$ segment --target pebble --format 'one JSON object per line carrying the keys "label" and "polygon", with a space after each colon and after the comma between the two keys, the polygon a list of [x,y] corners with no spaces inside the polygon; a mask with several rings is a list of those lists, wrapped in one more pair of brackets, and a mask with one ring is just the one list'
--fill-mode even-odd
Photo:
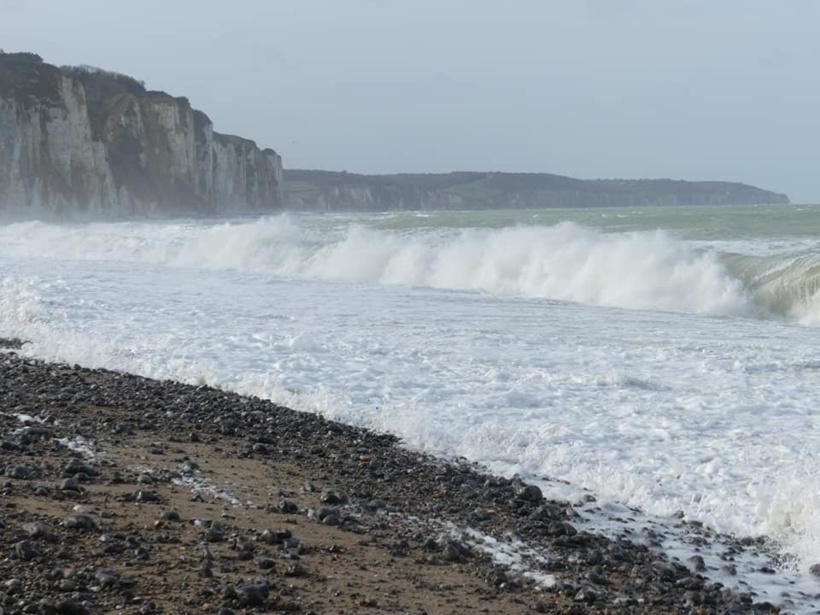
{"label": "pebble", "polygon": [[13,466],[7,469],[6,475],[17,480],[30,480],[37,477],[36,469],[31,466],[22,464]]}
{"label": "pebble", "polygon": [[66,478],[60,481],[57,488],[61,491],[65,491],[80,492],[82,488],[77,478],[73,477],[69,478]]}
{"label": "pebble", "polygon": [[99,475],[98,471],[91,465],[77,458],[73,458],[63,469],[63,477],[70,477],[75,475],[81,473],[89,477],[95,477]]}
{"label": "pebble", "polygon": [[99,570],[95,572],[94,579],[103,588],[108,588],[119,587],[120,583],[120,578],[117,572],[110,570]]}
{"label": "pebble", "polygon": [[80,514],[76,515],[70,515],[63,518],[61,524],[65,527],[71,529],[92,530],[96,529],[97,525],[95,521],[91,516],[84,514]]}
{"label": "pebble", "polygon": [[307,575],[307,570],[302,564],[298,562],[294,562],[287,567],[284,572],[285,576],[292,577],[302,577]]}
{"label": "pebble", "polygon": [[445,538],[440,541],[440,549],[444,560],[451,562],[463,562],[472,555],[471,549],[464,543],[454,539],[449,538]]}
{"label": "pebble", "polygon": [[656,572],[663,580],[674,580],[677,576],[677,572],[673,565],[663,561],[658,561],[652,562],[651,566],[652,570]]}
{"label": "pebble", "polygon": [[320,501],[325,504],[334,505],[339,505],[347,503],[347,496],[344,494],[335,490],[330,489],[326,489],[321,492]]}
{"label": "pebble", "polygon": [[284,542],[289,539],[293,536],[290,531],[286,529],[282,530],[275,530],[265,529],[259,537],[259,540],[268,544],[276,545],[286,543]]}
{"label": "pebble", "polygon": [[269,594],[269,589],[266,584],[256,583],[243,585],[236,588],[237,599],[239,606],[248,607],[256,607],[263,606]]}
{"label": "pebble", "polygon": [[205,537],[207,541],[212,543],[221,542],[225,540],[225,529],[220,525],[216,524],[212,524],[205,532]]}
{"label": "pebble", "polygon": [[55,609],[60,615],[85,615],[89,612],[78,598],[69,598],[56,602]]}
{"label": "pebble", "polygon": [[19,559],[26,561],[33,559],[39,555],[39,551],[35,543],[30,540],[24,540],[15,544],[14,548],[16,557]]}
{"label": "pebble", "polygon": [[134,498],[136,502],[145,503],[151,503],[158,502],[160,499],[159,495],[154,491],[144,490],[140,490],[136,493]]}
{"label": "pebble", "polygon": [[283,497],[280,501],[277,507],[277,511],[283,514],[293,514],[298,513],[299,509],[298,505],[292,500]]}
{"label": "pebble", "polygon": [[541,489],[535,485],[528,484],[524,484],[517,490],[516,495],[520,499],[531,502],[539,502],[543,499],[543,495]]}
{"label": "pebble", "polygon": [[706,570],[706,565],[704,559],[699,555],[693,555],[686,560],[686,566],[691,572],[696,573],[702,572]]}
{"label": "pebble", "polygon": [[47,538],[49,537],[49,527],[45,523],[39,522],[29,522],[23,524],[22,528],[29,537],[34,539]]}

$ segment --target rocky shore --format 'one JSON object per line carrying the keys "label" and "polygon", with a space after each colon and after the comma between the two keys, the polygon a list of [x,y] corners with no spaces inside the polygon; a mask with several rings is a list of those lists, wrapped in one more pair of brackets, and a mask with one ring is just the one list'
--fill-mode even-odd
{"label": "rocky shore", "polygon": [[546,500],[537,486],[493,476],[470,464],[433,458],[405,450],[395,438],[340,424],[263,401],[213,389],[31,360],[15,354],[20,342],[2,340],[0,356],[0,613],[215,613],[286,612],[309,613],[723,613],[777,612],[777,608],[707,580],[696,557],[684,564],[628,540],[614,540],[580,530],[570,503]]}

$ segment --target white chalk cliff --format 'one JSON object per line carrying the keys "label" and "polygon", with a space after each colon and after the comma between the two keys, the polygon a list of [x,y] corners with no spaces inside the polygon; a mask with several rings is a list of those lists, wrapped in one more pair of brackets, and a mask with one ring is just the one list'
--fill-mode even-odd
{"label": "white chalk cliff", "polygon": [[85,68],[51,66],[33,54],[0,54],[0,212],[28,216],[120,216],[235,213],[249,211],[269,211],[281,207],[282,166],[280,156],[272,149],[259,149],[253,141],[215,132],[207,115],[192,108],[187,99],[145,89],[141,83],[126,76]]}

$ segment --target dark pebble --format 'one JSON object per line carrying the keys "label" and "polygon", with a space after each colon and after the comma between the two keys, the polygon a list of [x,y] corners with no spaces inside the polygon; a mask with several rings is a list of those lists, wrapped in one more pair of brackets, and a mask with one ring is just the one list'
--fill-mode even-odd
{"label": "dark pebble", "polygon": [[63,518],[61,522],[64,527],[71,529],[92,530],[96,529],[96,522],[91,516],[84,514],[80,514],[78,515],[70,515]]}

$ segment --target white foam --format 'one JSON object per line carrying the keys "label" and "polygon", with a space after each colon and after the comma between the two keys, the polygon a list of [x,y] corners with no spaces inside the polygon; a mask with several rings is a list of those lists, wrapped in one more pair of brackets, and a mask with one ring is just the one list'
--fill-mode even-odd
{"label": "white foam", "polygon": [[224,489],[218,487],[197,475],[186,475],[177,478],[173,478],[171,482],[178,486],[183,486],[190,489],[193,493],[206,493],[231,504],[236,507],[248,507],[253,506],[253,502],[243,500]]}
{"label": "white foam", "polygon": [[73,436],[56,439],[60,444],[71,450],[80,454],[87,459],[95,459],[98,454],[98,450],[96,444],[92,441],[82,436]]}
{"label": "white foam", "polygon": [[473,528],[459,528],[452,524],[447,524],[450,534],[455,537],[463,539],[468,545],[490,556],[493,562],[520,574],[524,577],[533,581],[542,588],[547,589],[554,587],[556,583],[555,576],[541,571],[540,568],[548,564],[550,560],[543,554],[533,549],[521,541],[511,536],[506,537],[502,541]]}
{"label": "white foam", "polygon": [[549,227],[527,227],[420,234],[384,232],[356,226],[323,235],[295,224],[288,216],[238,224],[221,224],[210,227],[175,225],[169,227],[141,224],[98,224],[85,227],[67,227],[27,222],[0,228],[0,242],[5,243],[5,253],[22,256],[147,263],[273,273],[284,275],[470,290],[575,301],[588,304],[718,314],[750,313],[740,282],[728,275],[713,253],[694,251],[660,231],[608,235],[567,222]]}
{"label": "white foam", "polygon": [[35,423],[41,424],[45,423],[45,419],[24,413],[0,413],[14,418],[18,421],[24,424]]}

